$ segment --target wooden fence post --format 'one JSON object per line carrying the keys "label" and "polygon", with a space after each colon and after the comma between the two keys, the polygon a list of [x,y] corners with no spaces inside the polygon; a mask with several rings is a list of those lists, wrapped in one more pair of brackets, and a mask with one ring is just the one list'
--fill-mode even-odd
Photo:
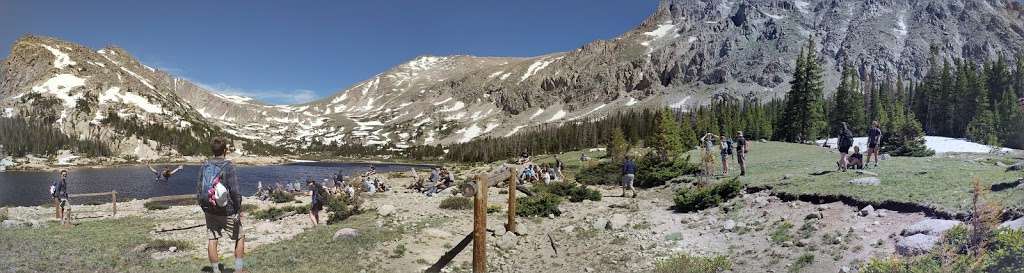
{"label": "wooden fence post", "polygon": [[517,212],[516,208],[517,204],[517,185],[516,172],[515,168],[509,168],[508,187],[508,206],[507,210],[508,218],[506,226],[506,230],[509,232],[517,233],[517,224],[515,219]]}
{"label": "wooden fence post", "polygon": [[117,191],[112,191],[111,195],[112,197],[112,216],[116,216],[117,210]]}
{"label": "wooden fence post", "polygon": [[475,177],[477,187],[474,208],[474,223],[473,256],[472,260],[474,273],[482,273],[486,272],[486,222],[487,222],[486,215],[488,193],[487,195],[488,184],[484,176],[480,175]]}

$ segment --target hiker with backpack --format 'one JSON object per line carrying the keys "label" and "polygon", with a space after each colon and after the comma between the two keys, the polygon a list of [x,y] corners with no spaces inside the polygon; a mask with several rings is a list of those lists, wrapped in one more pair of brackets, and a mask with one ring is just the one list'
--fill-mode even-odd
{"label": "hiker with backpack", "polygon": [[873,155],[874,157],[874,167],[878,168],[878,158],[880,147],[880,141],[882,136],[882,132],[879,126],[879,121],[872,121],[872,127],[868,131],[868,144],[867,159],[866,163],[870,163]]}
{"label": "hiker with backpack", "polygon": [[310,190],[311,202],[311,206],[309,214],[311,220],[314,225],[319,225],[319,214],[323,207],[323,198],[320,185],[315,182],[315,181],[311,179],[306,182]]}
{"label": "hiker with backpack", "polygon": [[851,146],[853,146],[853,136],[852,131],[850,131],[846,122],[841,122],[842,127],[839,133],[838,146],[840,154],[840,159],[838,163],[838,167],[840,171],[845,172],[847,171],[849,162],[848,156]]}
{"label": "hiker with backpack", "polygon": [[714,140],[719,137],[709,132],[708,132],[703,136],[701,137],[700,142],[704,145],[702,145],[702,160],[704,172],[704,177],[707,178],[713,177],[715,172],[714,167]]}
{"label": "hiker with backpack", "polygon": [[67,185],[68,171],[64,169],[60,170],[58,179],[51,187],[51,194],[58,202],[56,217],[61,221],[62,225],[66,225],[70,223],[70,216],[69,195],[67,191]]}
{"label": "hiker with backpack", "polygon": [[731,139],[727,139],[724,133],[719,136],[720,151],[720,155],[722,164],[723,175],[728,177],[728,159],[733,153],[733,143]]}
{"label": "hiker with backpack", "polygon": [[734,140],[736,146],[735,151],[738,164],[741,172],[740,176],[745,176],[746,172],[746,165],[745,167],[746,159],[746,155],[749,151],[749,143],[745,138],[742,131],[737,131],[737,134]]}
{"label": "hiker with backpack", "polygon": [[199,189],[197,195],[198,202],[204,213],[208,239],[208,257],[211,264],[212,272],[218,273],[222,271],[218,249],[218,240],[227,233],[228,237],[235,241],[234,256],[235,272],[247,272],[243,259],[244,255],[244,237],[241,233],[243,216],[240,209],[242,198],[234,164],[225,158],[228,148],[227,140],[221,137],[215,137],[210,144],[213,156],[201,165],[198,185]]}
{"label": "hiker with backpack", "polygon": [[163,171],[157,171],[151,166],[147,164],[147,166],[152,173],[153,173],[155,177],[155,181],[159,183],[164,183],[168,181],[170,177],[183,169],[183,165],[180,165],[176,168],[172,170],[168,167],[164,167]]}
{"label": "hiker with backpack", "polygon": [[632,191],[632,197],[636,199],[637,195],[634,185],[635,176],[637,172],[637,166],[631,155],[626,155],[622,170],[622,197],[626,197],[626,189]]}

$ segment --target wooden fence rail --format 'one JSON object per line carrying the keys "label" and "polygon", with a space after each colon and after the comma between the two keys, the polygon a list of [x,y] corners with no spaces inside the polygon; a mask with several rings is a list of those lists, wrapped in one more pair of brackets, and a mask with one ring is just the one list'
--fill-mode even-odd
{"label": "wooden fence rail", "polygon": [[102,196],[111,195],[112,212],[112,216],[116,216],[117,210],[117,191],[112,191],[108,192],[88,193],[69,194],[69,198],[89,197],[98,196]]}

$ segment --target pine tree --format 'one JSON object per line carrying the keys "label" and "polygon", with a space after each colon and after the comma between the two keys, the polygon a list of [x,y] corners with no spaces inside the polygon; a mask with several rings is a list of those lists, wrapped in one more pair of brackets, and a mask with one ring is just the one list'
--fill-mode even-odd
{"label": "pine tree", "polygon": [[843,71],[842,79],[833,99],[833,106],[829,116],[831,125],[830,134],[837,134],[841,129],[841,122],[847,122],[855,132],[859,132],[865,128],[864,115],[864,111],[862,99],[863,96],[857,88],[859,80],[855,73],[855,71],[852,67],[846,66]]}
{"label": "pine tree", "polygon": [[989,145],[999,145],[999,141],[997,131],[995,118],[988,103],[987,92],[980,92],[975,101],[978,112],[968,126],[967,133],[968,138],[973,141],[983,143]]}
{"label": "pine tree", "polygon": [[621,160],[628,152],[629,146],[621,129],[616,128],[612,130],[611,139],[607,146],[607,152],[610,158],[617,161]]}
{"label": "pine tree", "polygon": [[684,143],[679,125],[675,120],[673,112],[668,108],[664,108],[658,113],[650,145],[658,154],[662,160],[666,160],[682,153],[686,151],[687,147]]}
{"label": "pine tree", "polygon": [[779,121],[779,131],[775,138],[790,142],[797,142],[815,139],[825,134],[827,127],[824,114],[823,88],[821,67],[818,63],[814,41],[810,38],[807,45],[801,52],[797,60],[796,67],[791,84],[791,88],[786,97],[786,108],[783,115]]}

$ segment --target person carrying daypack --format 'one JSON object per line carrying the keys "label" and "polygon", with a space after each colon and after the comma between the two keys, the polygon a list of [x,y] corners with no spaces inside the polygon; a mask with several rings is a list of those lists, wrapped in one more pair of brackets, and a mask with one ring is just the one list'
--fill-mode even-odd
{"label": "person carrying daypack", "polygon": [[634,186],[634,182],[637,171],[636,163],[630,155],[626,155],[622,170],[622,197],[626,197],[626,189],[630,190],[632,193],[632,198],[636,198],[637,194]]}
{"label": "person carrying daypack", "polygon": [[70,215],[69,196],[67,186],[68,171],[62,169],[59,173],[59,178],[51,187],[52,189],[51,194],[59,203],[57,207],[57,218],[61,221],[62,225],[66,225],[70,223]]}
{"label": "person carrying daypack", "polygon": [[321,192],[321,186],[311,179],[307,181],[307,184],[310,189],[311,202],[310,217],[311,220],[314,225],[319,225],[319,213],[323,208],[323,202],[324,204],[323,196]]}
{"label": "person carrying daypack", "polygon": [[723,133],[719,136],[720,142],[720,156],[722,164],[723,175],[728,177],[728,159],[733,153],[733,143],[731,139],[726,138],[725,134]]}
{"label": "person carrying daypack", "polygon": [[746,155],[749,151],[749,142],[746,140],[742,131],[737,131],[737,134],[734,140],[735,142],[735,148],[736,156],[741,173],[740,176],[745,176],[746,172],[746,165],[745,167],[746,159]]}
{"label": "person carrying daypack", "polygon": [[234,257],[235,272],[247,272],[243,259],[244,255],[244,237],[241,233],[242,229],[242,214],[240,210],[242,199],[234,164],[225,158],[228,144],[224,138],[216,137],[210,142],[213,157],[205,161],[200,168],[197,197],[197,201],[204,212],[208,238],[208,256],[211,266],[212,272],[218,273],[222,271],[218,249],[218,241],[226,231],[231,239],[235,241]]}
{"label": "person carrying daypack", "polygon": [[839,136],[837,145],[839,149],[840,155],[840,159],[838,163],[838,167],[840,171],[846,172],[848,168],[848,158],[849,150],[853,144],[853,136],[852,131],[850,131],[846,122],[841,122],[842,127]]}

